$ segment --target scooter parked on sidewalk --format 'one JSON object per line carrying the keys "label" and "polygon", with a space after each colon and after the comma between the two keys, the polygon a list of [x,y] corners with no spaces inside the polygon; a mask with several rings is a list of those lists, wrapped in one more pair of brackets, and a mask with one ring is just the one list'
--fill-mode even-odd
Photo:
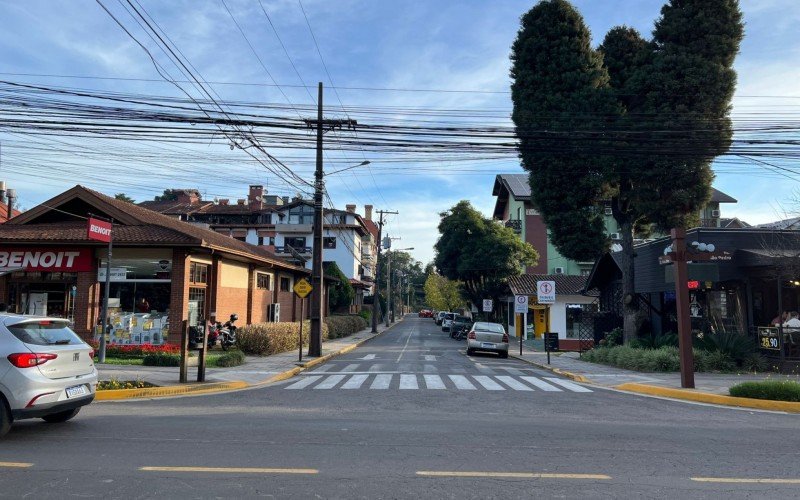
{"label": "scooter parked on sidewalk", "polygon": [[234,313],[230,317],[230,318],[222,327],[218,328],[218,336],[221,348],[226,351],[231,347],[235,346],[236,342],[236,332],[237,328],[234,324],[238,319],[238,315]]}

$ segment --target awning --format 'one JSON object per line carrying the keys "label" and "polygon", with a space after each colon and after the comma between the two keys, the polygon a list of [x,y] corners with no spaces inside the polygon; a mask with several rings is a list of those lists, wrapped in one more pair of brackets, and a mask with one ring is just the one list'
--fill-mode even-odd
{"label": "awning", "polygon": [[735,258],[738,264],[743,267],[767,267],[785,265],[790,263],[794,264],[800,261],[800,249],[738,249],[735,254]]}

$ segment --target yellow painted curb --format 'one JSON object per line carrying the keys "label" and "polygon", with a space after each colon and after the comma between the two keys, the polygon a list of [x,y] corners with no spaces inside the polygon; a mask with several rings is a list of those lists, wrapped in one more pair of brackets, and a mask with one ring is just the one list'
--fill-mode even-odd
{"label": "yellow painted curb", "polygon": [[242,389],[250,385],[243,381],[234,381],[232,382],[226,382],[203,384],[193,384],[158,387],[135,389],[102,390],[96,392],[95,400],[103,401],[132,399],[141,398],[153,398],[192,394],[204,394]]}
{"label": "yellow painted curb", "polygon": [[591,380],[584,376],[560,369],[536,362],[526,358],[510,353],[509,354],[511,357],[522,361],[532,365],[552,372],[578,382],[585,383],[592,383]]}
{"label": "yellow painted curb", "polygon": [[767,410],[800,413],[800,403],[796,402],[777,401],[727,396],[702,392],[689,389],[678,389],[634,383],[624,383],[613,388],[628,392],[658,396],[704,403]]}

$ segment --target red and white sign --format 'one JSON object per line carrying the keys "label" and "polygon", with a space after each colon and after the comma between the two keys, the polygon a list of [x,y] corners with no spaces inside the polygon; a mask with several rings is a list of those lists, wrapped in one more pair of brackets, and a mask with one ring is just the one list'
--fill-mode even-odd
{"label": "red and white sign", "polygon": [[0,271],[18,270],[31,271],[76,272],[89,271],[93,269],[93,254],[91,249],[85,248],[71,248],[65,249],[42,247],[40,248],[0,248]]}
{"label": "red and white sign", "polygon": [[537,302],[540,304],[554,304],[556,299],[555,282],[553,281],[537,281]]}
{"label": "red and white sign", "polygon": [[89,217],[87,227],[87,235],[88,239],[109,243],[111,240],[112,223]]}

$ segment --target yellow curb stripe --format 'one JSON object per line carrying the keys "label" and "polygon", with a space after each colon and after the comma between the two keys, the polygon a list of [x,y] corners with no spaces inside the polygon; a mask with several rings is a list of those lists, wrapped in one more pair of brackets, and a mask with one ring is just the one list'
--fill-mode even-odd
{"label": "yellow curb stripe", "polygon": [[691,480],[698,482],[727,483],[752,483],[775,484],[800,484],[800,479],[790,479],[768,478],[724,478],[702,477],[692,477]]}
{"label": "yellow curb stripe", "polygon": [[11,462],[0,462],[0,467],[11,468],[28,468],[33,466],[34,464],[33,463]]}
{"label": "yellow curb stripe", "polygon": [[507,472],[464,471],[417,471],[416,474],[420,476],[433,477],[485,477],[508,478],[551,479],[569,479],[592,480],[611,480],[611,476],[600,474],[570,474],[548,473]]}
{"label": "yellow curb stripe", "polygon": [[133,389],[102,390],[96,392],[95,399],[100,401],[119,400],[142,398],[153,398],[193,394],[206,394],[246,388],[250,385],[243,381],[234,381],[232,382],[200,384]]}
{"label": "yellow curb stripe", "polygon": [[708,393],[687,389],[678,389],[634,383],[626,383],[614,387],[615,389],[630,392],[665,397],[704,403],[776,411],[800,413],[800,402],[792,402],[765,400],[727,396]]}
{"label": "yellow curb stripe", "polygon": [[140,471],[173,472],[198,472],[221,473],[244,473],[267,474],[317,474],[320,472],[316,469],[294,468],[237,468],[215,467],[168,467],[148,466],[139,468]]}

